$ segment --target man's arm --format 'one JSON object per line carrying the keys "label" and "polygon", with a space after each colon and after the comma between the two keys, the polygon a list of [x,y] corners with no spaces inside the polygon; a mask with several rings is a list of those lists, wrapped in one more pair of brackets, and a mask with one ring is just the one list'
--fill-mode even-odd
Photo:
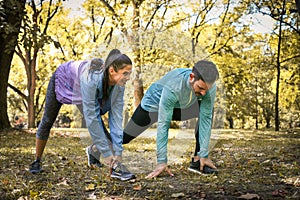
{"label": "man's arm", "polygon": [[157,137],[156,141],[157,155],[157,165],[153,172],[152,172],[145,177],[148,178],[152,178],[157,176],[163,172],[166,171],[170,176],[174,176],[171,171],[167,166],[167,153],[168,133],[169,129],[172,118],[174,106],[177,99],[176,95],[168,89],[164,88],[162,92],[162,93],[159,105],[158,116]]}
{"label": "man's arm", "polygon": [[213,111],[214,104],[216,93],[216,84],[213,85],[213,86],[208,92],[202,99],[200,106],[199,119],[199,136],[200,152],[198,152],[198,156],[202,158],[207,158],[209,153],[208,148],[209,150],[209,145],[211,134],[212,123]]}
{"label": "man's arm", "polygon": [[175,94],[169,90],[165,88],[164,88],[162,92],[161,98],[160,100],[158,113],[157,132],[156,146],[157,150],[157,162],[158,164],[163,163],[167,163],[167,150],[168,136],[170,125],[172,118],[174,106],[177,100],[177,98]]}

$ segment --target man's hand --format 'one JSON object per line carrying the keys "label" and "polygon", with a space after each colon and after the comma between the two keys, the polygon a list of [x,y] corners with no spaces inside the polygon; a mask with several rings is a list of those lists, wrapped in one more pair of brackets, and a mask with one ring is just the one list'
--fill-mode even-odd
{"label": "man's hand", "polygon": [[205,166],[212,167],[210,168],[216,169],[216,167],[213,163],[209,158],[200,158],[200,170],[202,173],[204,166]]}
{"label": "man's hand", "polygon": [[166,171],[170,176],[174,176],[174,174],[172,174],[171,170],[168,168],[167,163],[161,163],[157,165],[154,171],[147,175],[146,178],[146,179],[150,179],[154,177],[156,177],[162,173],[164,171]]}

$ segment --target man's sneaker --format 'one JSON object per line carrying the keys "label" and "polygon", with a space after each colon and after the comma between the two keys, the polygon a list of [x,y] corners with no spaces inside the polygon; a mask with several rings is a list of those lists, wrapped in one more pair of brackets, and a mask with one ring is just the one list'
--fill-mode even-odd
{"label": "man's sneaker", "polygon": [[29,170],[31,173],[36,174],[42,172],[41,161],[37,159],[38,160],[36,160],[30,165],[30,169]]}
{"label": "man's sneaker", "polygon": [[200,160],[199,160],[195,162],[194,163],[194,158],[192,158],[192,160],[188,169],[189,171],[200,174],[218,174],[218,170],[212,168],[208,166],[204,166],[203,171],[202,173],[200,170]]}
{"label": "man's sneaker", "polygon": [[115,167],[112,168],[112,170],[111,177],[114,178],[121,179],[119,180],[125,181],[137,178],[135,176],[135,175],[130,172],[124,165],[119,162],[118,162]]}
{"label": "man's sneaker", "polygon": [[93,156],[92,150],[91,147],[93,146],[89,146],[87,147],[86,148],[86,152],[88,160],[88,166],[90,167],[95,166],[99,167],[99,168],[103,166],[98,159]]}

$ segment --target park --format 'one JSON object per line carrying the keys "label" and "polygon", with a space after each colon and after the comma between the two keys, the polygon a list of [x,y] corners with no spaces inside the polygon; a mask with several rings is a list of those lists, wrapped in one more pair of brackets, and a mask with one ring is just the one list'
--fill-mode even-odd
{"label": "park", "polygon": [[[207,1],[185,0],[181,1],[155,0],[8,0],[0,3],[0,199],[6,200],[53,199],[104,199],[108,200],[139,199],[300,199],[300,35],[300,0],[269,1],[265,0],[243,1],[211,0]],[[91,165],[90,154],[87,147],[92,144],[100,153],[99,161],[105,166]],[[124,174],[111,176],[122,163],[136,176],[122,180]],[[190,170],[195,158],[200,158],[196,174]],[[201,172],[200,162],[212,170],[217,167],[213,173]]]}

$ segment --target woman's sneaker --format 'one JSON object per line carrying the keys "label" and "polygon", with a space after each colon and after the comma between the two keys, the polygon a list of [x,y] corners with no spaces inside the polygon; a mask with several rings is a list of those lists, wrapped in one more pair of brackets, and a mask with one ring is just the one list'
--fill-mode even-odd
{"label": "woman's sneaker", "polygon": [[189,171],[199,174],[218,174],[218,170],[212,168],[208,166],[204,166],[203,171],[202,173],[200,170],[200,160],[199,160],[195,162],[194,163],[194,158],[192,158],[192,160],[188,169]]}
{"label": "woman's sneaker", "polygon": [[[88,160],[88,166],[90,167],[95,166],[99,167],[99,168],[103,166],[100,162],[93,154],[92,145],[87,147],[86,148],[86,152]],[[100,159],[100,155],[99,153],[99,157]]]}
{"label": "woman's sneaker", "polygon": [[130,172],[124,165],[119,162],[112,168],[111,178],[116,178],[122,181],[125,181],[137,178],[135,176],[135,175]]}
{"label": "woman's sneaker", "polygon": [[36,174],[42,172],[41,161],[39,159],[35,160],[30,166],[30,169],[29,170],[32,174]]}

